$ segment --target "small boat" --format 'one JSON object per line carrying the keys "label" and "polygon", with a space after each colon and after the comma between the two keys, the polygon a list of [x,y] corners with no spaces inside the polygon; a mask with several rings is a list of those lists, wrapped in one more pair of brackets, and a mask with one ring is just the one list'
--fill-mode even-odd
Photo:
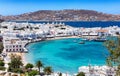
{"label": "small boat", "polygon": [[86,41],[89,40],[85,38],[81,40]]}
{"label": "small boat", "polygon": [[89,41],[93,41],[95,39],[89,39]]}
{"label": "small boat", "polygon": [[79,42],[79,44],[86,44],[84,43],[86,42],[83,41]]}
{"label": "small boat", "polygon": [[104,38],[96,38],[98,39],[94,39],[94,41],[100,42],[104,42],[108,39]]}

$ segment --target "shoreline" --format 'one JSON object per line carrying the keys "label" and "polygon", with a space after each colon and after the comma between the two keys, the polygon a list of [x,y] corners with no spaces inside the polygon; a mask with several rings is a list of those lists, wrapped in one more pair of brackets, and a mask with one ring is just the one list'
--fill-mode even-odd
{"label": "shoreline", "polygon": [[[63,39],[76,38],[84,38],[80,36],[64,36],[66,37],[62,37],[48,38],[44,39],[46,40],[33,41],[27,43],[24,48],[26,48],[26,46],[32,43],[40,42],[44,41],[55,40]],[[14,54],[21,56],[24,67],[27,63],[30,63],[27,61],[26,60],[25,54],[27,53],[22,52],[24,53],[19,53],[21,52],[17,53]],[[92,65],[91,67],[97,69],[98,70],[100,69],[95,68],[98,67],[102,69],[104,69],[104,66],[106,70],[112,67],[108,67],[107,65],[100,65],[102,66],[96,65]],[[78,69],[77,73],[78,72],[82,72],[80,71],[84,69],[85,71],[83,72],[86,72],[88,70],[89,66],[79,66]],[[74,73],[69,73],[70,75],[73,74],[71,75],[76,74],[76,72]],[[60,72],[64,74],[65,73],[67,72]],[[54,73],[58,73],[56,72],[58,71],[54,72]],[[28,52],[29,54],[29,49]],[[13,53],[8,53],[11,54]],[[116,67],[115,65],[114,67]],[[34,64],[33,63],[33,65],[34,65]],[[100,70],[100,71],[101,71],[102,70]]]}
{"label": "shoreline", "polygon": [[28,21],[26,22],[30,21],[35,22],[49,22],[47,21],[52,22],[57,22],[55,21],[62,22],[60,21],[65,22],[119,22],[120,20],[95,20],[91,21],[87,20],[6,20],[7,22],[11,21],[16,22],[18,21],[19,22],[23,21],[24,22]]}
{"label": "shoreline", "polygon": [[[78,36],[65,36],[63,37],[57,37],[51,38],[47,38],[44,40],[32,41],[26,43],[24,47],[26,49],[26,46],[32,43],[34,43],[44,41],[54,40],[63,39],[76,38],[82,38]],[[9,59],[10,57],[10,55],[13,54],[20,56],[22,59],[23,65],[25,65],[29,62],[27,61],[26,60],[25,54],[30,52],[29,51],[28,49],[27,51],[29,52],[17,52],[13,53],[15,52],[7,53]]]}
{"label": "shoreline", "polygon": [[[26,49],[26,46],[32,43],[40,42],[43,41],[56,40],[63,39],[76,38],[82,38],[78,36],[67,36],[65,37],[60,37],[48,38],[44,40],[34,41],[33,41],[26,43],[27,44],[23,47]],[[27,53],[18,53],[17,55],[21,56],[24,66],[25,65],[29,62],[26,61],[25,54]],[[29,54],[29,49],[28,52]]]}
{"label": "shoreline", "polygon": [[[85,37],[77,36],[62,36],[64,37],[59,37],[47,38],[43,40],[34,41],[34,40],[26,43],[24,47],[26,50],[26,46],[32,43],[40,42],[44,41],[55,40],[63,39],[76,38],[83,38]],[[26,61],[25,53],[26,54],[25,52],[20,53],[20,52],[17,53],[15,53],[17,55],[21,57],[22,59],[23,65],[27,65],[26,64],[30,62]],[[8,55],[13,54],[13,53],[8,53]],[[28,52],[26,53],[29,53],[29,50],[27,50]],[[78,66],[78,68],[79,68],[79,67]]]}
{"label": "shoreline", "polygon": [[[75,36],[69,36],[67,37],[61,37],[49,38],[48,38],[43,41],[54,40],[64,39],[75,38],[81,38],[83,37]],[[96,69],[96,67],[98,67],[102,69],[105,67],[105,69],[112,68],[107,66],[108,65],[91,65],[91,67]],[[89,66],[79,66],[78,68],[78,72],[81,72],[81,69],[83,69],[88,70]],[[25,53],[22,53],[22,60],[24,65],[25,65],[29,62],[27,62],[25,57]],[[31,43],[28,43],[28,45],[32,43],[34,43],[36,42],[31,42]],[[41,42],[42,41],[37,41],[37,42]],[[77,74],[75,73],[70,73],[73,74]],[[57,72],[56,70],[55,74]],[[66,72],[61,72],[64,73]],[[115,65],[114,67],[116,67]],[[26,47],[25,46],[25,48],[26,48]],[[29,53],[29,52],[28,51],[28,53]],[[87,68],[88,69],[86,69],[86,68]]]}
{"label": "shoreline", "polygon": [[43,41],[52,40],[64,39],[71,38],[81,38],[83,37],[75,36],[66,36],[64,37],[59,37],[47,38],[43,40],[31,41],[25,44],[24,48],[26,48],[26,46],[32,43]]}

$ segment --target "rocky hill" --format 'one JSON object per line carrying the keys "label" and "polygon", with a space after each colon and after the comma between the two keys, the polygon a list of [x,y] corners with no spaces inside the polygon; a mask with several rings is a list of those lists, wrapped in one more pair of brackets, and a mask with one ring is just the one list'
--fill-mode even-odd
{"label": "rocky hill", "polygon": [[104,13],[91,10],[59,10],[55,11],[51,10],[41,10],[39,11],[33,12],[21,14],[22,15],[8,16],[2,16],[2,19],[7,20],[52,20],[50,21],[57,20],[66,20],[68,21],[73,20],[77,21],[81,20],[88,21],[105,20],[120,20],[120,16],[118,15],[106,14]]}

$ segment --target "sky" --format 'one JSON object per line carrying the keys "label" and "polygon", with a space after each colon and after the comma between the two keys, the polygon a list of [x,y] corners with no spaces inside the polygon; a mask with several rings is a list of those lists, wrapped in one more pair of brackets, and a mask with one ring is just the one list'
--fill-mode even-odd
{"label": "sky", "polygon": [[17,15],[25,13],[32,12],[40,10],[56,10],[71,9],[80,9],[93,10],[105,13],[112,14],[120,14],[120,0],[0,0],[0,15]]}

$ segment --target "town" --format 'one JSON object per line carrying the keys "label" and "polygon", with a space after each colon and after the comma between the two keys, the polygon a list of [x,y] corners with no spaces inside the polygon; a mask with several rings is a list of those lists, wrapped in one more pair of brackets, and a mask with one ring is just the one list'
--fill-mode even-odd
{"label": "town", "polygon": [[[3,44],[4,49],[3,50],[2,54],[1,54],[3,59],[4,59],[6,64],[5,67],[8,68],[8,63],[10,60],[10,59],[9,55],[13,54],[22,53],[27,53],[30,51],[28,50],[27,50],[25,46],[30,43],[41,41],[48,40],[60,39],[65,38],[84,38],[82,39],[87,40],[92,41],[90,40],[99,41],[106,41],[106,37],[109,36],[118,36],[120,33],[120,28],[117,26],[112,26],[103,28],[101,27],[88,28],[80,27],[73,27],[60,22],[56,23],[46,23],[48,24],[42,23],[44,24],[38,23],[30,23],[26,22],[22,23],[12,22],[3,22],[1,23],[0,24],[0,40]],[[107,68],[102,72],[105,72],[104,74],[115,75],[114,69],[113,68],[113,73],[109,72],[107,66],[102,66],[99,68]],[[84,66],[79,68],[79,72],[83,71],[84,72],[89,76],[88,70],[89,71],[88,67],[86,67]],[[92,74],[101,75],[102,75],[101,73],[97,72],[96,72]],[[97,68],[99,69],[95,69],[99,71],[102,69]],[[25,61],[24,64],[27,64],[27,61]],[[94,69],[99,66],[95,66],[97,67],[93,67]],[[107,70],[108,72],[106,73],[105,71]],[[82,43],[80,42],[80,44],[84,44]],[[74,40],[73,42],[75,42]],[[4,57],[5,56],[7,57]]]}

